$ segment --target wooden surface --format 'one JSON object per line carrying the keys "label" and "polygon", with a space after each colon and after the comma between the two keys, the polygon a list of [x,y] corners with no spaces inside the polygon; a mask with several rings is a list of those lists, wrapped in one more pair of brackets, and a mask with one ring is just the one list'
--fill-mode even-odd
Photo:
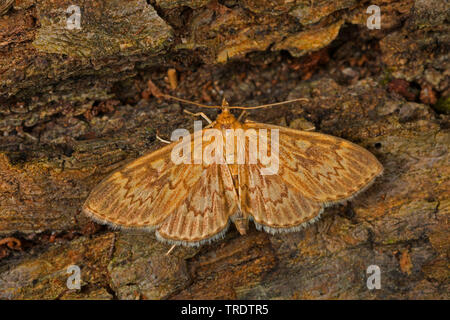
{"label": "wooden surface", "polygon": [[[230,1],[228,6],[206,1],[85,1],[85,18],[93,21],[81,35],[69,34],[55,18],[69,5],[67,1],[15,0],[5,11],[0,0],[0,175],[0,298],[5,299],[135,299],[193,298],[380,299],[449,299],[449,156],[448,103],[449,99],[448,14],[444,1],[381,1],[382,30],[366,29],[366,5],[358,1],[286,1],[272,8],[273,1]],[[313,124],[318,131],[348,139],[370,150],[385,166],[385,174],[349,204],[326,209],[323,219],[301,232],[271,236],[251,227],[248,236],[241,236],[231,227],[224,240],[197,249],[178,247],[168,256],[164,255],[171,246],[157,242],[152,234],[136,234],[116,231],[100,226],[81,214],[81,206],[92,188],[109,172],[144,153],[162,146],[154,134],[167,138],[175,128],[192,129],[194,119],[182,112],[182,108],[198,111],[192,107],[154,98],[146,84],[150,78],[163,91],[203,103],[219,103],[224,95],[233,105],[253,105],[306,96],[310,101],[249,113],[249,119],[300,129]],[[82,290],[68,290],[66,268],[73,263],[81,267]],[[366,269],[373,264],[381,268],[381,290],[368,290]],[[169,66],[178,70],[179,87],[172,91],[166,77]],[[101,39],[93,42],[86,38],[87,32],[102,32]],[[208,116],[213,119],[218,112],[207,109]],[[105,26],[115,23],[117,30]]]}

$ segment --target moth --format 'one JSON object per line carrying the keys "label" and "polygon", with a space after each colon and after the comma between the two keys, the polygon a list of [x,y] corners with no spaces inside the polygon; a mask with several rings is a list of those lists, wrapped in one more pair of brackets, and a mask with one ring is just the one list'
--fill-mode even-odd
{"label": "moth", "polygon": [[[185,148],[205,152],[217,137],[195,147],[195,132],[189,135],[191,139],[173,142],[168,145],[135,160],[109,175],[93,189],[84,204],[83,211],[97,222],[121,228],[155,231],[157,239],[176,245],[198,246],[223,237],[232,222],[242,236],[246,233],[251,220],[257,229],[272,233],[297,231],[317,220],[325,207],[349,200],[371,185],[376,178],[382,174],[383,167],[373,154],[362,147],[343,139],[325,134],[298,130],[246,120],[242,122],[234,117],[229,109],[256,109],[301,100],[299,99],[255,107],[232,107],[224,100],[221,106],[208,106],[175,97],[163,95],[183,102],[207,108],[220,108],[221,112],[209,126],[200,131],[205,135],[213,129],[225,136],[230,129],[236,129],[244,133],[244,141],[231,146],[231,151],[248,150],[242,162],[228,161],[228,149],[221,153],[216,150],[215,157],[222,161],[204,162],[173,161],[173,155]],[[274,132],[264,138],[269,154],[278,151],[277,170],[274,174],[263,174],[264,165],[259,157],[254,161],[248,161],[252,155],[250,141],[255,132],[277,131],[277,141]],[[225,148],[223,142],[219,148]]]}

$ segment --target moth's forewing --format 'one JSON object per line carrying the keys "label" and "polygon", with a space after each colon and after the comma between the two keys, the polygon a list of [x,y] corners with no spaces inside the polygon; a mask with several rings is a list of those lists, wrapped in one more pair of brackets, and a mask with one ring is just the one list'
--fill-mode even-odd
{"label": "moth's forewing", "polygon": [[250,165],[246,164],[239,166],[240,196],[242,210],[253,218],[257,227],[271,233],[291,231],[297,230],[317,220],[325,206],[350,199],[371,184],[378,175],[382,174],[383,168],[376,158],[367,150],[346,140],[324,134],[300,131],[282,127],[246,121],[245,126],[250,129],[278,130],[278,145],[279,167],[277,173],[272,175],[261,175],[262,167],[261,163]]}
{"label": "moth's forewing", "polygon": [[302,191],[306,198],[323,203],[333,203],[347,200],[371,184],[383,171],[383,167],[373,154],[361,147],[344,139],[320,133],[301,131],[272,125],[250,122],[245,124],[250,128],[279,129],[279,137],[280,176],[287,184]]}
{"label": "moth's forewing", "polygon": [[203,172],[200,179],[191,189],[185,200],[174,210],[157,230],[157,237],[175,244],[196,245],[213,240],[222,236],[225,232],[228,226],[230,217],[237,212],[237,198],[230,173],[226,164],[212,164],[204,167]]}
{"label": "moth's forewing", "polygon": [[[172,161],[172,151],[177,143],[173,143],[161,149],[143,156],[126,165],[110,175],[94,188],[83,206],[83,211],[98,222],[121,228],[135,228],[156,229],[158,238],[172,243],[188,245],[198,245],[206,241],[216,238],[224,233],[228,224],[230,216],[237,211],[237,199],[230,174],[226,165],[213,164],[209,165],[184,163],[176,164]],[[192,134],[190,147],[194,150]],[[206,147],[205,143],[202,148]]]}

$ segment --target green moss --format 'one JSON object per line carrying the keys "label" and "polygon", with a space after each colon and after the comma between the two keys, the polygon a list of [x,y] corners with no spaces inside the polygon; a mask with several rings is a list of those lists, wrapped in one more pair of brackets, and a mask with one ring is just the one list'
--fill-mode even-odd
{"label": "green moss", "polygon": [[397,241],[398,240],[390,239],[384,242],[384,243],[389,245],[392,244],[396,243]]}
{"label": "green moss", "polygon": [[441,97],[433,107],[436,111],[441,113],[450,114],[450,97]]}
{"label": "green moss", "polygon": [[389,83],[391,82],[392,78],[392,70],[390,68],[386,68],[384,71],[383,77],[381,79],[379,83],[383,86],[385,86]]}

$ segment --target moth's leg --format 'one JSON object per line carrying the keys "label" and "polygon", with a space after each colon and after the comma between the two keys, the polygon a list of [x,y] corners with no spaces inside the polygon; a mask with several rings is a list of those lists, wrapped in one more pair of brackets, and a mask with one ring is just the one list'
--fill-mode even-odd
{"label": "moth's leg", "polygon": [[168,256],[173,250],[176,246],[177,245],[173,245],[168,251],[165,255]]}
{"label": "moth's leg", "polygon": [[183,112],[190,115],[195,116],[200,116],[204,118],[210,125],[213,121],[206,116],[203,112],[193,113],[185,109],[184,108]]}
{"label": "moth's leg", "polygon": [[245,115],[246,114],[248,113],[244,110],[243,110],[241,114],[239,116],[237,120],[238,121],[240,122],[241,120]]}
{"label": "moth's leg", "polygon": [[157,131],[156,134],[156,138],[160,141],[167,144],[170,144],[171,142],[160,137],[159,135],[159,131]]}
{"label": "moth's leg", "polygon": [[205,127],[205,129],[207,129],[213,127],[216,123],[216,121],[214,121],[212,122]]}
{"label": "moth's leg", "polygon": [[300,130],[305,131],[314,131],[316,129],[313,123],[310,122],[305,119],[303,120],[305,121],[301,121],[298,126],[300,126],[296,129]]}

